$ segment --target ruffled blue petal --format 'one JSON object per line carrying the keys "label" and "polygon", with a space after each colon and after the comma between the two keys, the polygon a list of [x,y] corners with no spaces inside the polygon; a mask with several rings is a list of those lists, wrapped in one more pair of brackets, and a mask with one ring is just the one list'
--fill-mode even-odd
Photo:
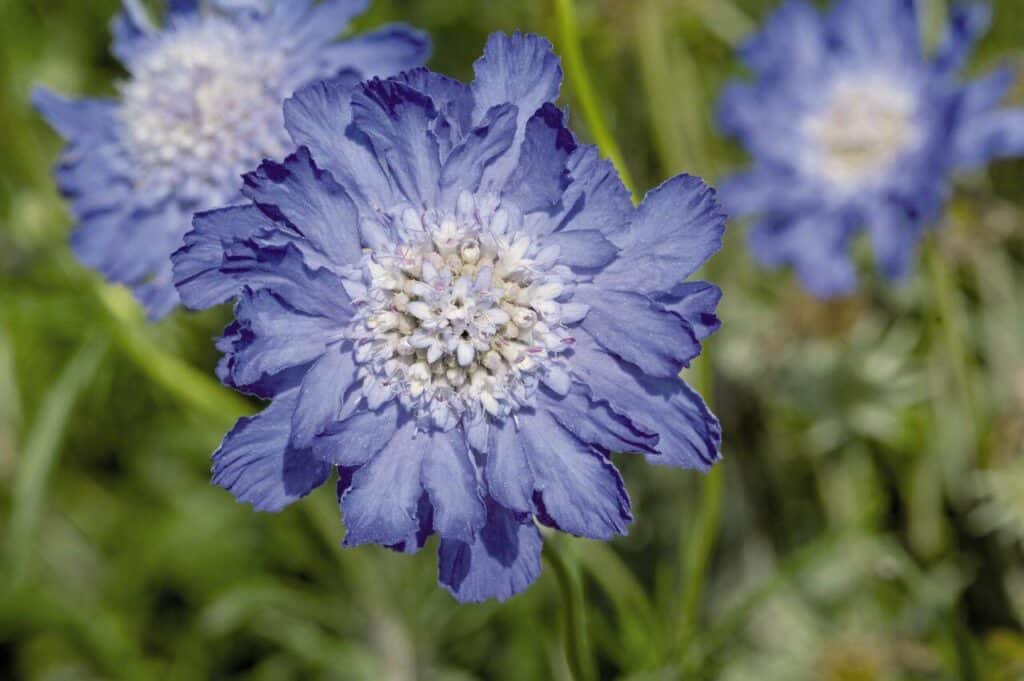
{"label": "ruffled blue petal", "polygon": [[431,41],[427,33],[399,23],[384,26],[329,46],[322,51],[321,61],[324,72],[336,71],[343,68],[356,70],[365,78],[388,76],[420,66],[427,60],[432,50]]}
{"label": "ruffled blue petal", "polygon": [[939,75],[951,75],[963,67],[971,50],[977,41],[988,29],[991,19],[991,8],[980,2],[969,3],[952,7],[947,34],[933,61],[933,68]]}
{"label": "ruffled blue petal", "polygon": [[417,514],[418,528],[405,539],[398,543],[386,546],[390,550],[400,553],[411,554],[417,553],[425,544],[428,539],[433,535],[433,510],[428,496],[425,491],[420,497],[417,508]]}
{"label": "ruffled blue petal", "polygon": [[327,169],[357,203],[361,212],[370,213],[377,209],[397,203],[392,186],[376,157],[368,139],[358,131],[348,128],[352,118],[352,95],[361,78],[355,71],[344,71],[334,78],[309,85],[297,91],[293,97],[285,101],[284,108],[285,125],[294,142],[309,149],[318,166]]}
{"label": "ruffled blue petal", "polygon": [[352,102],[353,119],[360,132],[366,135],[372,145],[380,163],[385,165],[405,196],[417,206],[430,206],[437,194],[440,172],[439,150],[436,138],[428,131],[438,113],[429,97],[397,81],[375,79],[357,87]]}
{"label": "ruffled blue petal", "polygon": [[492,163],[509,149],[512,144],[516,129],[517,108],[513,105],[508,104],[497,106],[488,111],[479,125],[469,131],[465,138],[453,149],[445,162],[441,172],[440,185],[446,207],[454,207],[454,202],[461,191],[476,191],[480,186],[485,172]]}
{"label": "ruffled blue petal", "polygon": [[694,358],[700,354],[701,347],[694,332],[682,318],[668,311],[642,294],[627,291],[611,290],[589,286],[580,286],[574,300],[591,306],[581,326],[602,346],[617,357],[633,364],[650,375],[674,377]]}
{"label": "ruffled blue petal", "polygon": [[801,217],[786,217],[766,219],[754,226],[749,235],[749,246],[754,256],[765,266],[793,265],[802,284],[811,294],[824,298],[829,298],[847,294],[855,288],[857,283],[856,271],[848,253],[849,244],[857,227],[842,216],[825,213],[811,213]]}
{"label": "ruffled blue petal", "polygon": [[[756,159],[786,169],[800,171],[797,154],[807,143],[802,123],[806,115],[820,105],[820,93],[830,85],[824,78],[816,75],[803,78],[787,73],[784,79],[769,78],[753,83],[734,83],[725,87],[718,106],[716,119],[719,127],[725,134],[738,138]],[[801,177],[803,183],[816,178]]]}
{"label": "ruffled blue petal", "polygon": [[740,55],[746,65],[760,75],[769,75],[787,71],[796,78],[818,70],[824,63],[823,57],[829,47],[822,20],[816,9],[804,0],[787,0],[783,6],[772,15],[762,29],[745,43],[740,50]]}
{"label": "ruffled blue petal", "polygon": [[327,163],[335,153],[331,143],[339,138],[345,140],[344,134],[337,134],[346,128],[351,121],[351,97],[355,87],[363,80],[357,70],[346,69],[327,79],[309,84],[300,89],[291,97],[285,100],[284,107],[285,125],[295,145],[310,149],[319,163]]}
{"label": "ruffled blue petal", "polygon": [[387,445],[353,475],[351,486],[342,496],[341,505],[347,530],[343,545],[350,546],[372,543],[388,546],[401,543],[418,530],[419,524],[417,517],[418,501],[423,490],[420,480],[420,468],[424,446],[430,442],[429,436],[417,432],[414,421],[408,420],[395,433]]}
{"label": "ruffled blue petal", "polygon": [[599,285],[640,292],[662,292],[670,290],[693,273],[721,248],[726,218],[715,198],[715,192],[698,178],[681,174],[669,180],[650,192],[639,207],[634,221],[628,231],[621,233],[618,243],[623,251],[620,257],[595,279]]}
{"label": "ruffled blue petal", "polygon": [[517,33],[511,35],[496,33],[489,37],[482,57],[473,64],[476,78],[471,85],[475,100],[474,119],[479,120],[492,107],[508,103],[516,105],[519,111],[519,127],[524,126],[528,119],[545,103],[554,102],[558,96],[562,80],[561,66],[550,42],[540,36]]}
{"label": "ruffled blue petal", "polygon": [[220,271],[225,262],[225,249],[236,243],[262,231],[275,229],[274,223],[255,206],[247,205],[222,209],[197,215],[193,221],[194,229],[185,235],[184,244],[171,258],[174,268],[175,281],[184,304],[192,309],[204,309],[226,301],[236,296],[246,282],[233,276],[226,276]]}
{"label": "ruffled blue petal", "polygon": [[156,30],[144,6],[140,0],[123,0],[123,11],[116,15],[111,24],[111,30],[113,37],[111,53],[129,69],[136,56],[148,46]]}
{"label": "ruffled blue petal", "polygon": [[600,269],[614,261],[619,253],[619,249],[597,230],[568,230],[548,235],[544,240],[545,247],[557,246],[561,249],[558,262],[574,269],[583,271]]}
{"label": "ruffled blue petal", "polygon": [[957,129],[954,152],[954,164],[961,169],[974,169],[996,158],[1024,154],[1024,109],[999,109],[1000,104],[1012,85],[1015,75],[1011,68],[1002,68],[968,84],[960,91],[957,114],[962,123]]}
{"label": "ruffled blue petal", "polygon": [[64,97],[44,87],[35,87],[32,91],[31,100],[33,106],[64,139],[70,142],[79,143],[100,135],[110,134],[116,123],[117,104],[113,101],[94,99],[81,99],[75,100]]}
{"label": "ruffled blue petal", "polygon": [[486,524],[475,542],[469,543],[456,540],[442,540],[439,550],[439,581],[460,602],[480,602],[491,599],[503,601],[527,588],[540,574],[540,558],[542,543],[539,531],[530,518],[519,516],[489,501]]}
{"label": "ruffled blue petal", "polygon": [[297,391],[291,391],[276,398],[266,409],[256,416],[241,418],[229,433],[213,456],[213,482],[231,492],[238,501],[252,504],[258,511],[278,511],[307,494],[327,480],[332,467],[313,456],[312,451],[291,448],[288,444],[289,424],[297,395]]}
{"label": "ruffled blue petal", "polygon": [[[384,548],[399,553],[413,554],[418,552],[434,534],[434,511],[426,492],[422,492],[416,506],[416,528],[406,538],[393,544],[385,544]],[[341,504],[342,499],[351,486],[354,475],[359,470],[359,466],[338,466],[338,503]],[[388,433],[387,437],[391,437],[394,431],[392,427],[392,432]]]}
{"label": "ruffled blue petal", "polygon": [[819,187],[800,176],[789,167],[768,161],[757,163],[749,171],[738,173],[727,178],[719,185],[718,196],[725,211],[732,216],[769,213],[776,211],[786,211],[815,210],[822,200],[822,193]]}
{"label": "ruffled blue petal", "polygon": [[[722,431],[718,420],[710,411],[702,397],[682,380],[650,377],[638,377],[637,383],[649,397],[646,403],[654,408],[647,418],[657,421],[659,440],[657,453],[644,455],[648,463],[684,468],[693,468],[706,471],[721,458]],[[622,366],[628,372],[632,370],[628,367]]]}
{"label": "ruffled blue petal", "polygon": [[490,496],[503,506],[521,513],[529,513],[532,509],[532,497],[534,482],[528,459],[529,455],[526,445],[513,419],[506,419],[492,423],[489,430],[484,474]]}
{"label": "ruffled blue petal", "polygon": [[722,291],[718,286],[705,282],[698,281],[681,284],[668,293],[659,297],[657,301],[668,310],[682,317],[693,331],[698,340],[703,340],[719,329],[721,322],[715,313],[722,296]]}
{"label": "ruffled blue petal", "polygon": [[604,352],[591,340],[581,336],[575,347],[573,360],[574,372],[583,380],[592,400],[605,403],[616,413],[627,415],[636,428],[658,434],[657,452],[647,456],[649,462],[707,471],[720,457],[721,427],[697,393],[692,390],[680,379],[651,377]]}
{"label": "ruffled blue petal", "polygon": [[573,535],[599,539],[609,539],[625,532],[632,519],[629,498],[618,472],[606,456],[584,444],[546,412],[539,411],[533,414],[519,414],[520,434],[534,478],[533,501],[536,515],[543,522]]}
{"label": "ruffled blue petal", "polygon": [[884,62],[892,67],[901,65],[913,68],[919,67],[922,59],[920,32],[914,0],[840,0],[833,8],[826,21],[835,44],[843,57],[873,64]]}
{"label": "ruffled blue petal", "polygon": [[916,255],[916,246],[925,228],[924,221],[910,219],[905,211],[898,206],[877,206],[867,216],[867,227],[879,271],[890,279],[899,279],[909,275]]}
{"label": "ruffled blue petal", "polygon": [[134,294],[147,312],[147,320],[152,321],[159,320],[171,312],[180,302],[178,295],[173,282],[173,272],[168,259],[144,284],[134,287]]}
{"label": "ruffled blue petal", "polygon": [[562,72],[559,61],[548,41],[536,35],[524,35],[517,32],[510,36],[502,33],[492,34],[489,38],[482,57],[474,63],[476,78],[471,85],[475,102],[473,118],[479,121],[492,106],[510,103],[518,107],[517,130],[513,149],[490,170],[488,176],[496,186],[500,186],[516,166],[520,146],[524,138],[526,123],[543,104],[554,102],[558,95],[562,80]]}
{"label": "ruffled blue petal", "polygon": [[167,0],[166,5],[166,16],[169,21],[177,17],[194,15],[199,12],[199,0]]}
{"label": "ruffled blue petal", "polygon": [[433,72],[426,68],[416,68],[398,74],[395,79],[430,97],[441,114],[435,122],[433,130],[441,148],[442,158],[446,158],[454,145],[458,143],[473,126],[472,114],[474,105],[472,92],[469,86],[459,81]]}
{"label": "ruffled blue petal", "polygon": [[634,422],[624,415],[613,411],[605,404],[590,398],[590,394],[585,385],[575,381],[569,392],[561,397],[543,388],[538,391],[537,400],[538,408],[550,413],[559,424],[581,441],[609,454],[615,452],[642,452],[656,454],[659,440],[658,434]]}
{"label": "ruffled blue petal", "polygon": [[327,347],[326,352],[312,364],[303,379],[292,422],[291,442],[293,446],[308,447],[312,445],[316,436],[322,434],[326,429],[339,415],[345,395],[356,380],[356,366],[352,350],[349,346],[336,345]]}
{"label": "ruffled blue petal", "polygon": [[557,216],[558,230],[567,231],[582,229],[591,229],[600,231],[607,237],[615,241],[627,230],[634,217],[634,208],[631,197],[610,161],[601,158],[595,146],[580,146],[570,154],[567,165],[570,180],[562,198],[563,212]]}
{"label": "ruffled blue petal", "polygon": [[128,284],[138,283],[152,270],[161,266],[160,250],[146,248],[147,243],[168,248],[162,253],[168,253],[172,249],[181,224],[188,219],[172,206],[162,210],[150,211],[128,207],[124,212],[114,211],[83,218],[72,234],[70,240],[72,249],[83,263],[100,271],[111,281]]}
{"label": "ruffled blue petal", "polygon": [[328,257],[336,265],[345,265],[358,261],[362,255],[359,233],[358,213],[354,204],[345,191],[328,172],[318,168],[304,146],[280,164],[269,161],[263,162],[257,171],[244,175],[243,194],[257,205],[270,219],[287,224],[308,243]]}
{"label": "ruffled blue petal", "polygon": [[583,381],[593,400],[605,402],[614,412],[628,416],[639,430],[658,433],[657,454],[647,458],[650,462],[703,470],[707,470],[720,458],[719,451],[722,441],[722,429],[701,398],[679,378],[653,378],[608,354],[589,338],[582,336],[575,345],[572,358],[573,373]]}
{"label": "ruffled blue petal", "polygon": [[183,225],[187,224],[187,218],[174,204],[166,204],[156,209],[135,208],[129,203],[122,208],[98,209],[84,214],[70,236],[70,247],[82,263],[102,273],[108,281],[129,285],[144,307],[150,320],[158,319],[171,310],[178,301],[170,273],[170,264],[166,257],[178,244]]}
{"label": "ruffled blue petal", "polygon": [[967,169],[975,168],[997,158],[1024,156],[1024,109],[995,111],[972,120],[961,129],[956,141],[956,161],[959,167]]}
{"label": "ruffled blue petal", "polygon": [[345,326],[330,318],[305,313],[291,306],[274,291],[244,289],[235,309],[235,320],[221,347],[227,354],[220,367],[221,378],[226,383],[241,390],[264,394],[267,386],[275,383],[271,379],[297,367],[303,367],[319,359],[324,353],[327,346],[340,340]]}
{"label": "ruffled blue petal", "polygon": [[545,103],[527,122],[518,163],[506,182],[503,195],[514,203],[524,213],[553,209],[561,200],[570,180],[568,167],[569,157],[577,147],[575,139],[565,124],[565,113],[553,104]]}
{"label": "ruffled blue petal", "polygon": [[394,402],[388,402],[376,411],[365,409],[357,410],[345,419],[328,425],[323,434],[316,438],[313,446],[317,456],[338,466],[351,467],[359,467],[367,462],[388,444],[397,427],[399,418],[399,410]]}
{"label": "ruffled blue petal", "polygon": [[433,509],[433,530],[443,538],[472,543],[477,533],[484,525],[486,517],[476,465],[461,437],[455,433],[435,433],[420,435],[424,440],[420,450],[422,458],[421,483],[429,496]]}
{"label": "ruffled blue petal", "polygon": [[[271,20],[273,25],[279,26],[283,33],[287,28],[287,37],[297,45],[318,48],[328,44],[344,30],[352,19],[366,11],[370,0],[324,0],[311,6],[308,0],[275,0],[274,12]],[[292,21],[281,15],[291,15]]]}
{"label": "ruffled blue petal", "polygon": [[253,205],[223,209],[197,214],[194,219],[194,229],[186,235],[184,246],[172,255],[176,285],[185,305],[195,309],[210,307],[237,295],[245,287],[255,290],[270,289],[291,307],[312,315],[328,317],[342,323],[351,317],[352,309],[340,277],[325,268],[311,269],[294,243],[286,239],[282,246],[272,239],[280,235],[279,226]]}

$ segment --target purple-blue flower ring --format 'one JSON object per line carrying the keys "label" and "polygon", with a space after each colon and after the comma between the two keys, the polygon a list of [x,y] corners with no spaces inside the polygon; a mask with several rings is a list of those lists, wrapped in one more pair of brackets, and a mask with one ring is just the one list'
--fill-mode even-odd
{"label": "purple-blue flower ring", "polygon": [[840,0],[824,15],[804,0],[788,0],[739,51],[755,80],[730,85],[721,102],[718,121],[725,132],[737,138],[753,156],[753,168],[724,182],[721,201],[732,216],[755,215],[750,244],[754,256],[767,267],[792,266],[805,289],[822,298],[852,293],[858,283],[850,252],[853,239],[866,229],[879,271],[890,280],[905,277],[912,269],[921,235],[942,216],[954,171],[976,169],[993,159],[1024,152],[1024,111],[999,108],[1012,82],[1012,72],[1005,68],[965,84],[957,77],[974,43],[989,24],[989,10],[978,4],[953,9],[946,37],[934,53],[924,51],[916,5],[912,0]]}
{"label": "purple-blue flower ring", "polygon": [[625,532],[632,515],[623,481],[609,458],[612,452],[640,452],[652,463],[706,470],[719,458],[720,426],[700,397],[677,376],[700,352],[702,340],[717,329],[718,287],[686,280],[720,247],[725,220],[711,189],[695,177],[680,175],[655,188],[636,209],[611,164],[574,137],[555,104],[563,74],[549,42],[534,35],[492,35],[470,86],[423,69],[361,83],[348,75],[304,88],[285,104],[286,125],[298,149],[282,163],[265,162],[245,179],[244,193],[252,203],[199,214],[173,260],[177,288],[186,307],[205,308],[236,298],[235,319],[217,345],[224,353],[218,376],[235,389],[273,401],[259,416],[241,419],[214,455],[213,481],[260,510],[277,511],[326,482],[335,466],[348,546],[373,543],[413,553],[433,534],[440,535],[439,580],[459,601],[505,599],[527,587],[540,574],[541,524],[582,537],[609,539]]}
{"label": "purple-blue flower ring", "polygon": [[129,71],[116,100],[87,99],[70,100],[41,88],[34,91],[34,105],[68,144],[55,171],[59,187],[70,203],[77,226],[71,237],[72,248],[82,263],[101,272],[109,281],[130,286],[153,320],[164,316],[178,304],[169,257],[178,248],[195,212],[239,201],[240,176],[267,157],[279,157],[291,148],[280,108],[284,100],[302,86],[350,69],[365,77],[391,74],[423,64],[431,50],[427,35],[401,25],[391,25],[341,41],[334,41],[354,17],[364,11],[369,0],[325,0],[314,5],[308,0],[171,0],[162,28],[153,23],[139,0],[125,0],[124,9],[113,22],[113,53]]}

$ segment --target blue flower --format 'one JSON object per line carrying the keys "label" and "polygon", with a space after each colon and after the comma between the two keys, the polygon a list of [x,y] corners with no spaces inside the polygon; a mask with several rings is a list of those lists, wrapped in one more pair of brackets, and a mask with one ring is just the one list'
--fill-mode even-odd
{"label": "blue flower", "polygon": [[259,510],[278,510],[326,481],[335,466],[348,547],[372,542],[412,553],[433,534],[440,535],[440,582],[462,601],[505,598],[527,587],[539,574],[540,535],[535,521],[580,536],[604,540],[624,533],[631,518],[629,497],[609,457],[612,452],[640,452],[653,463],[707,470],[719,457],[719,423],[677,374],[700,352],[702,339],[717,329],[718,287],[686,280],[720,247],[724,220],[711,189],[694,177],[676,176],[651,192],[637,209],[609,162],[575,139],[555,104],[563,75],[549,43],[535,36],[495,34],[475,67],[476,79],[470,86],[423,69],[351,86],[344,77],[304,88],[285,104],[286,125],[298,150],[281,163],[265,162],[245,179],[244,193],[252,203],[199,214],[174,259],[175,280],[185,305],[202,309],[236,297],[235,319],[221,340],[220,379],[239,390],[273,401],[261,414],[240,420],[214,455],[213,480]]}
{"label": "blue flower", "polygon": [[729,180],[722,188],[723,203],[731,215],[755,214],[758,220],[749,238],[754,255],[766,266],[792,265],[803,285],[813,294],[827,298],[856,289],[856,273],[849,253],[853,239],[866,228],[880,273],[895,280],[911,271],[915,250],[924,230],[941,216],[953,171],[979,167],[992,159],[1024,152],[1024,110],[1002,110],[999,104],[1013,81],[1007,68],[966,84],[956,78],[973,44],[988,24],[989,14],[981,5],[953,10],[947,37],[932,55],[922,45],[917,12],[913,0],[840,0],[824,17],[805,0],[789,0],[741,50],[741,57],[757,78],[752,82],[733,84],[722,98],[719,121],[724,131],[738,138],[755,158],[752,169]]}
{"label": "blue flower", "polygon": [[130,72],[116,100],[70,100],[40,88],[34,94],[34,105],[69,143],[56,171],[58,185],[70,202],[78,226],[71,236],[72,248],[83,263],[100,271],[108,280],[132,287],[152,319],[162,317],[177,304],[169,257],[188,231],[193,213],[240,200],[240,176],[265,158],[283,155],[290,147],[281,112],[282,101],[301,86],[347,70],[354,76],[390,75],[424,63],[430,43],[424,34],[396,24],[339,43],[333,40],[366,5],[366,0],[326,0],[314,5],[308,0],[170,0],[164,28],[153,25],[139,0],[125,0],[125,9],[113,22],[113,52]]}

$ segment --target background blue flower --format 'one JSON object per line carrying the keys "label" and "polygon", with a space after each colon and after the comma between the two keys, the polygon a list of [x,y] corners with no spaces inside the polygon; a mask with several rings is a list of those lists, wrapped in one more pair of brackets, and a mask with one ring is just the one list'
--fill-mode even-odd
{"label": "background blue flower", "polygon": [[705,282],[685,282],[721,245],[724,222],[712,189],[685,174],[664,182],[636,208],[611,165],[575,139],[555,105],[563,74],[548,42],[536,36],[494,34],[475,67],[476,79],[470,86],[423,69],[355,84],[349,74],[304,88],[285,104],[286,125],[299,149],[282,163],[266,162],[247,176],[243,191],[252,203],[200,214],[174,259],[176,283],[185,305],[201,309],[237,297],[234,322],[221,340],[220,378],[228,385],[274,402],[258,416],[242,419],[214,455],[214,481],[260,510],[278,510],[323,483],[336,465],[348,547],[369,542],[414,552],[434,533],[440,535],[440,581],[460,600],[504,599],[528,586],[539,575],[540,523],[579,536],[605,540],[624,532],[631,518],[629,497],[608,455],[621,451],[641,452],[653,463],[706,470],[719,458],[720,428],[702,399],[676,376],[701,350],[701,340],[717,329],[718,288]]}
{"label": "background blue flower", "polygon": [[55,173],[62,192],[69,199],[78,226],[71,238],[73,249],[84,264],[101,271],[108,280],[132,287],[152,319],[166,315],[178,301],[171,279],[169,256],[179,245],[194,212],[237,200],[241,174],[266,157],[282,154],[289,146],[281,115],[281,102],[303,84],[349,70],[362,76],[385,75],[423,63],[430,49],[426,34],[395,24],[336,43],[335,39],[366,6],[365,0],[328,0],[313,5],[309,0],[259,2],[255,0],[181,0],[169,2],[164,27],[154,25],[140,0],[125,0],[123,12],[113,21],[113,53],[129,72],[117,100],[70,100],[40,88],[33,97],[36,107],[69,143]]}
{"label": "background blue flower", "polygon": [[953,171],[975,168],[996,157],[1024,152],[1024,110],[1000,110],[1000,103],[1012,83],[1012,73],[1005,68],[965,84],[957,78],[972,45],[988,25],[989,11],[982,5],[953,8],[946,37],[934,54],[924,48],[917,6],[913,0],[839,0],[824,16],[805,0],[789,0],[739,52],[756,79],[729,87],[720,103],[719,122],[725,132],[738,138],[754,158],[753,168],[723,183],[723,200],[731,214],[758,216],[749,241],[754,254],[765,266],[792,265],[805,288],[822,298],[847,293],[857,286],[850,250],[855,235],[867,229],[879,270],[890,279],[909,273],[921,233],[942,214]]}

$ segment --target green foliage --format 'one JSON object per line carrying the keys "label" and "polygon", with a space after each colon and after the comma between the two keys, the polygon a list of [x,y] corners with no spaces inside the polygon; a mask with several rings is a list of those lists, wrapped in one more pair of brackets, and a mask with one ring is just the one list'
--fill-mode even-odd
{"label": "green foliage", "polygon": [[[724,288],[723,327],[700,366],[724,424],[726,460],[713,480],[620,456],[637,517],[630,536],[607,545],[559,538],[539,583],[504,605],[458,606],[436,583],[432,546],[413,558],[370,547],[342,552],[340,515],[329,486],[277,516],[254,513],[208,482],[208,456],[232,420],[257,407],[214,384],[212,338],[227,319],[227,309],[196,315],[182,312],[148,327],[124,292],[109,288],[75,262],[67,247],[68,217],[48,175],[60,143],[28,107],[28,89],[37,81],[76,94],[109,95],[121,73],[106,51],[115,0],[0,0],[0,384],[0,679],[508,679],[570,679],[574,668],[585,678],[857,681],[1019,679],[1024,667],[1024,162],[1006,162],[962,181],[944,228],[935,234],[913,280],[896,289],[876,281],[858,296],[827,305],[805,297],[787,275],[755,268],[743,246],[745,226],[737,223],[707,275]],[[432,67],[465,79],[489,32],[518,29],[545,33],[565,54],[564,38],[578,38],[592,92],[575,90],[576,72],[564,93],[582,136],[615,139],[639,194],[684,169],[715,181],[743,160],[736,149],[716,136],[711,117],[723,80],[741,72],[730,48],[776,4],[770,0],[578,0],[570,32],[559,26],[554,0],[377,0],[360,27],[400,18],[432,31],[437,48]],[[995,0],[996,22],[971,69],[986,69],[1004,60],[1024,65],[1023,21],[1018,0]],[[581,639],[576,660],[561,645],[565,631]],[[944,2],[925,2],[939,17]]]}

